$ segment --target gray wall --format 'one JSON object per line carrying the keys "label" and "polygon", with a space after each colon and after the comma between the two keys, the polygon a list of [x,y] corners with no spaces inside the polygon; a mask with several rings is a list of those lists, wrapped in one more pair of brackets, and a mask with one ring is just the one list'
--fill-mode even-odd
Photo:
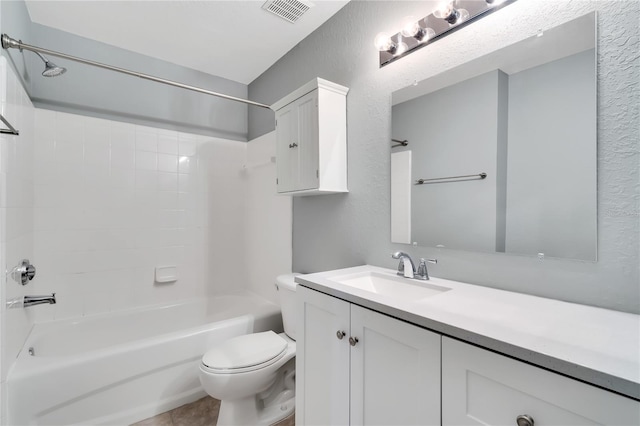
{"label": "gray wall", "polygon": [[[389,253],[407,246],[390,243],[389,169],[391,126],[391,92],[532,35],[540,28],[548,29],[593,10],[598,10],[598,96],[598,263],[547,258],[543,263],[532,257],[464,252],[443,249],[409,248],[414,257],[436,257],[440,262],[429,271],[436,276],[580,303],[640,313],[640,215],[639,142],[640,28],[640,2],[572,1],[534,2],[517,2],[437,42],[382,69],[377,66],[378,55],[371,42],[379,31],[396,32],[404,15],[424,16],[430,11],[427,2],[370,2],[354,0],[314,33],[303,41],[249,86],[249,97],[269,104],[317,76],[348,86],[348,120],[349,194],[296,198],[294,202],[294,271],[311,272],[367,263],[391,268],[396,266]],[[249,111],[249,139],[273,130],[273,114]]]}
{"label": "gray wall", "polygon": [[[7,50],[2,49],[2,54],[8,58],[23,79],[23,83],[36,107],[145,125],[242,141],[247,141],[247,105],[185,90],[54,57],[48,59],[68,69],[66,74],[53,78],[42,78],[43,64],[34,53],[15,49]],[[31,22],[23,1],[3,1],[0,6],[2,27],[0,31],[29,44],[167,79],[242,98],[248,97],[246,85],[136,53]]]}

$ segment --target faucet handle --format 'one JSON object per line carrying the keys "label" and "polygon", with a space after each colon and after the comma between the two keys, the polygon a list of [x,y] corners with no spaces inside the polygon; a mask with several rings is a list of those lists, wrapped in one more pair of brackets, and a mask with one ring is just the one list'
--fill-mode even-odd
{"label": "faucet handle", "polygon": [[437,264],[437,259],[429,259],[421,258],[420,261],[418,268],[416,272],[416,278],[423,280],[429,280],[429,277],[426,263],[428,262],[430,263]]}

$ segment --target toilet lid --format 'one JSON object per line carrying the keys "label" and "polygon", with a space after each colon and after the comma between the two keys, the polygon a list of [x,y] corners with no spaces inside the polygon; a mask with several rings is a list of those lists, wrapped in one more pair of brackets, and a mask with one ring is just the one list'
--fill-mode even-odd
{"label": "toilet lid", "polygon": [[274,359],[282,356],[286,350],[288,345],[287,341],[272,331],[257,333],[239,336],[228,340],[205,353],[202,359],[202,363],[207,367],[217,370],[231,370],[242,369],[266,363]]}

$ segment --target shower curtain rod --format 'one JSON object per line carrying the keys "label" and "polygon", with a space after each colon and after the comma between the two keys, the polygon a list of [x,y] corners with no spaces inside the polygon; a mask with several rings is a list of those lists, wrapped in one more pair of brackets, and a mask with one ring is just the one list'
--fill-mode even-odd
{"label": "shower curtain rod", "polygon": [[141,73],[118,67],[73,56],[59,52],[31,45],[24,43],[20,40],[16,40],[10,37],[6,34],[2,34],[1,42],[3,49],[16,48],[22,51],[23,49],[42,54],[58,57],[93,66],[133,76],[152,81],[184,89],[193,91],[218,97],[233,101],[239,102],[254,106],[270,109],[269,105],[211,91],[197,87]]}

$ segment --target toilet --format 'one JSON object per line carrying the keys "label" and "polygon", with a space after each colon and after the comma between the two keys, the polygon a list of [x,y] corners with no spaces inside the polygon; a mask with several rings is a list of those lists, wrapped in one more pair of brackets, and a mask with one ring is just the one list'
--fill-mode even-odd
{"label": "toilet", "polygon": [[294,277],[300,274],[285,274],[276,278],[284,328],[284,333],[278,334],[272,331],[244,335],[232,338],[211,349],[204,354],[201,361],[199,378],[204,390],[212,397],[221,400],[221,405],[217,425],[271,425],[291,415],[295,408],[295,358],[296,348],[295,335],[296,305]]}

